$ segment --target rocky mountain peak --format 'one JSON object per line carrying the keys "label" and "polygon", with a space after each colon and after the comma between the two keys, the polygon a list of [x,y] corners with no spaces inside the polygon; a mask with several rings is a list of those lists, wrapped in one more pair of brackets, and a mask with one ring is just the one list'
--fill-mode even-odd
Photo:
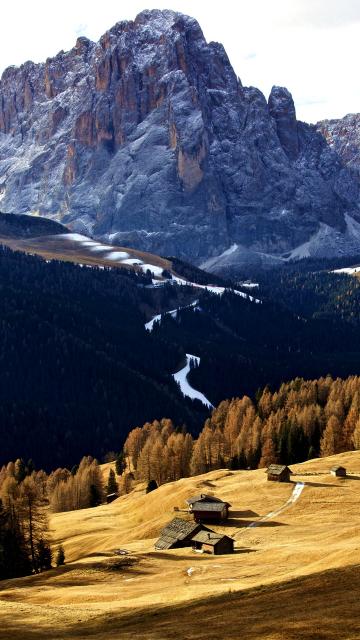
{"label": "rocky mountain peak", "polygon": [[279,259],[318,233],[324,225],[344,234],[346,215],[358,219],[358,181],[316,128],[297,121],[293,100],[287,89],[273,86],[268,103],[259,89],[242,87],[221,44],[207,43],[196,19],[171,11],[145,10],[132,21],[120,21],[95,43],[82,36],[69,52],[62,51],[42,64],[26,63],[18,68],[11,67],[4,72],[0,84],[0,207],[4,212],[37,213],[54,218],[76,229],[121,244],[169,255],[176,255],[201,263],[227,252],[232,246],[231,259],[236,265],[245,256],[275,255]]}
{"label": "rocky mountain peak", "polygon": [[269,112],[276,122],[278,136],[281,143],[289,158],[294,159],[298,156],[299,150],[299,143],[297,125],[295,106],[291,93],[285,87],[273,86],[268,100]]}
{"label": "rocky mountain peak", "polygon": [[345,165],[356,175],[360,178],[360,114],[348,114],[343,118],[339,119],[325,120],[317,123],[317,128],[324,136],[329,146],[338,153]]}

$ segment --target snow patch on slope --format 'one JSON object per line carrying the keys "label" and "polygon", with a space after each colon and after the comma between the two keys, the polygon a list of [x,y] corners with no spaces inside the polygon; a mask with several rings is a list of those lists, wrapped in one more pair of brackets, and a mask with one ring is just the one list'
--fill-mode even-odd
{"label": "snow patch on slope", "polygon": [[200,357],[190,354],[186,354],[186,363],[184,367],[173,375],[174,380],[178,383],[182,392],[184,396],[194,399],[200,400],[205,406],[209,408],[213,408],[213,406],[203,393],[197,390],[192,387],[188,381],[187,378],[191,368],[191,362],[195,362],[198,366],[200,363]]}
{"label": "snow patch on slope", "polygon": [[155,265],[149,264],[143,264],[142,263],[141,268],[145,274],[147,270],[149,270],[156,276],[161,276],[164,269],[161,267]]}
{"label": "snow patch on slope", "polygon": [[108,254],[105,257],[107,260],[116,261],[123,263],[124,260],[129,258],[129,254],[125,252],[119,251],[113,251]]}
{"label": "snow patch on slope", "polygon": [[227,291],[231,292],[252,302],[256,303],[260,303],[262,301],[241,291],[233,289],[228,289],[222,286],[202,285],[182,279],[173,275],[173,280],[179,285],[192,287],[202,289],[221,296]]}
{"label": "snow patch on slope", "polygon": [[335,270],[332,271],[332,273],[341,274],[345,274],[352,275],[355,273],[360,273],[360,265],[353,267],[348,267]]}
{"label": "snow patch on slope", "polygon": [[171,310],[164,313],[155,315],[152,319],[145,324],[145,329],[150,332],[153,330],[155,322],[160,324],[162,319],[165,315],[169,315],[174,318],[176,318],[179,311],[183,309],[192,308],[196,307],[198,303],[198,300],[195,300],[195,301],[188,305]]}

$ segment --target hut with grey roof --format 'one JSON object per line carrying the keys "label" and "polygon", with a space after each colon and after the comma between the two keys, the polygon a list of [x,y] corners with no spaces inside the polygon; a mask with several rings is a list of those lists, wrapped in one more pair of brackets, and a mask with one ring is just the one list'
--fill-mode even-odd
{"label": "hut with grey roof", "polygon": [[206,494],[200,494],[185,500],[189,507],[189,512],[193,515],[196,522],[218,522],[228,518],[228,511],[230,506],[230,503],[224,501],[217,497]]}
{"label": "hut with grey roof", "polygon": [[193,550],[217,555],[234,553],[234,540],[226,535],[220,534],[215,532],[202,530],[195,534],[192,539],[193,545]]}
{"label": "hut with grey roof", "polygon": [[267,481],[286,482],[290,481],[291,470],[288,466],[284,465],[274,464],[270,464],[267,470]]}
{"label": "hut with grey roof", "polygon": [[174,518],[170,523],[163,528],[159,538],[155,544],[155,548],[159,550],[165,550],[177,548],[190,547],[192,546],[192,537],[203,528],[202,525],[192,521],[187,521],[180,518]]}
{"label": "hut with grey roof", "polygon": [[346,468],[342,466],[338,465],[337,466],[333,466],[330,471],[331,475],[338,477],[346,477]]}

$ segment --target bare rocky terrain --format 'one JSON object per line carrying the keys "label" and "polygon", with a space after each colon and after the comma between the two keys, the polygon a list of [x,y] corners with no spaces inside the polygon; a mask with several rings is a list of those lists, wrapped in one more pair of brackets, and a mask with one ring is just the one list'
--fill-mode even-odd
{"label": "bare rocky terrain", "polygon": [[72,230],[124,246],[154,253],[182,257],[215,271],[233,271],[247,263],[272,263],[292,257],[354,254],[360,250],[359,180],[343,153],[342,144],[330,144],[326,130],[297,121],[293,100],[287,88],[273,87],[268,101],[257,88],[244,87],[236,75],[221,44],[206,41],[197,21],[176,12],[155,10],[141,12],[134,21],[119,22],[94,43],[81,36],[73,48],[37,65],[31,62],[5,70],[0,83],[0,208],[9,213],[39,213],[71,226]]}

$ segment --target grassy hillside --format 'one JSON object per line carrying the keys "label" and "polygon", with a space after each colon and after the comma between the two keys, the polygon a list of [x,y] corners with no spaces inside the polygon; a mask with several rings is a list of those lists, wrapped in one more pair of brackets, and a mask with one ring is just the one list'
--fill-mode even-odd
{"label": "grassy hillside", "polygon": [[[358,505],[358,483],[360,479],[360,451],[294,465],[292,483],[281,485],[267,482],[264,470],[234,472],[222,470],[168,484],[145,496],[142,486],[111,504],[88,510],[55,514],[50,519],[54,543],[63,542],[68,562],[65,567],[36,576],[1,583],[0,606],[6,632],[0,630],[0,638],[113,638],[173,639],[177,638],[218,640],[234,637],[234,629],[240,629],[243,638],[274,640],[324,640],[346,638],[359,639],[360,625],[357,603],[360,593],[360,557]],[[213,527],[234,537],[237,542],[235,555],[213,557],[195,554],[189,549],[155,552],[154,542],[161,529],[174,515],[174,506],[183,508],[185,497],[200,491],[213,492],[232,503],[230,519],[224,527]],[[122,547],[130,551],[133,565],[109,569],[116,559],[112,550]],[[282,510],[294,487],[294,482],[304,482],[305,486],[298,500]],[[345,479],[330,477],[329,470],[334,463],[346,465],[349,476]]]}

